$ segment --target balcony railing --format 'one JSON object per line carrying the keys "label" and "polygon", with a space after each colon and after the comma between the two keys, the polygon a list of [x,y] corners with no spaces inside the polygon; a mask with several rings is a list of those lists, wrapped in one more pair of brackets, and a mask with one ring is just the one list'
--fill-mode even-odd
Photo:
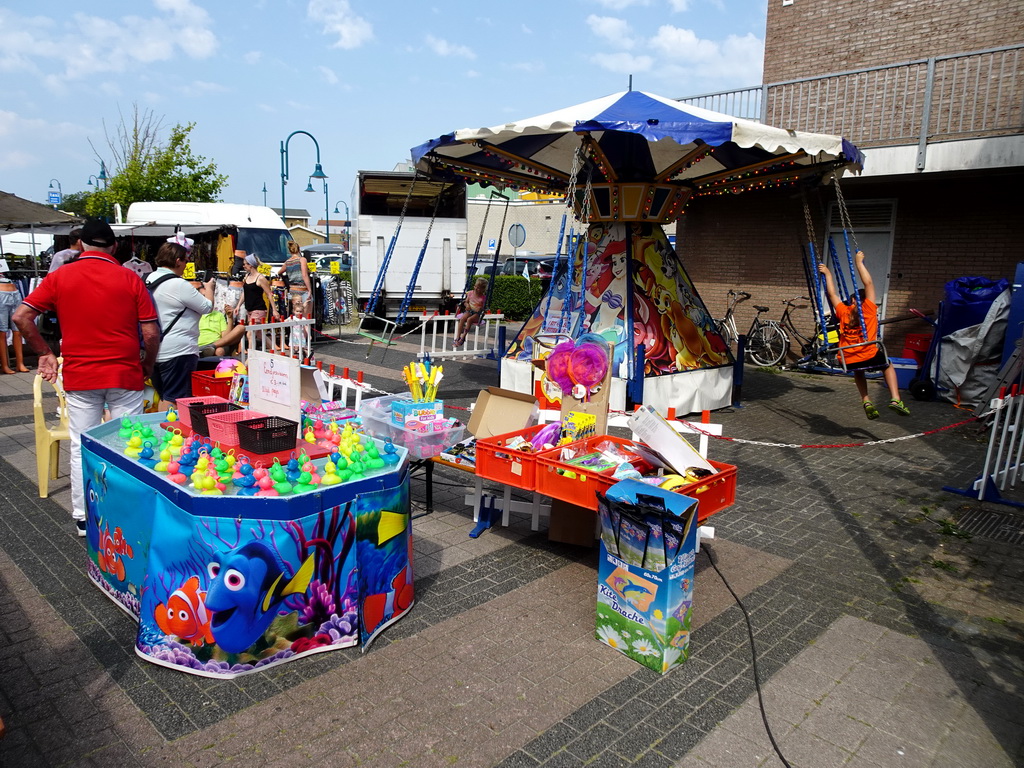
{"label": "balcony railing", "polygon": [[784,128],[843,135],[861,147],[919,144],[918,168],[924,168],[924,148],[931,141],[1019,134],[1024,132],[1024,44],[973,52],[936,57],[768,84],[762,86],[682,98],[682,102]]}

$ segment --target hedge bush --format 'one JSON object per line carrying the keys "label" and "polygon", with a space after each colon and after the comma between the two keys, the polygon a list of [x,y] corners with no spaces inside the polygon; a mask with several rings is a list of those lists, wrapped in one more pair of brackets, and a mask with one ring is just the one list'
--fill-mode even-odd
{"label": "hedge bush", "polygon": [[[543,288],[542,281],[538,278],[533,277],[529,279],[529,290],[525,289],[522,276],[514,275],[498,275],[495,279],[489,307],[489,311],[499,311],[503,312],[507,320],[520,321],[526,320],[530,315],[543,296]],[[481,277],[487,279],[487,275],[477,275]]]}

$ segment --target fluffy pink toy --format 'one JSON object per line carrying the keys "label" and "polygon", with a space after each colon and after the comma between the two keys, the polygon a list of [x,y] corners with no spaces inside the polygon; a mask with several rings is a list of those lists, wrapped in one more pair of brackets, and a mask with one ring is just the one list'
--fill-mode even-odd
{"label": "fluffy pink toy", "polygon": [[575,349],[575,343],[571,340],[567,340],[556,346],[546,360],[546,372],[549,379],[553,382],[566,394],[570,391],[574,383],[570,377],[568,371],[571,356]]}

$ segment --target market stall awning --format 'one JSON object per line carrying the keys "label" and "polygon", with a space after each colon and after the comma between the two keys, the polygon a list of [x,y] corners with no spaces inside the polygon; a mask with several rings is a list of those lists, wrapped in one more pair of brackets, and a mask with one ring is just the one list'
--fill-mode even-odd
{"label": "market stall awning", "polygon": [[32,230],[36,233],[55,234],[66,234],[72,224],[80,222],[80,218],[32,201],[26,200],[10,193],[0,191],[0,229],[8,232]]}
{"label": "market stall awning", "polygon": [[112,224],[111,227],[116,235],[120,237],[128,236],[145,237],[169,237],[181,230],[186,236],[194,236],[234,229],[234,225],[179,225],[146,223],[148,224]]}

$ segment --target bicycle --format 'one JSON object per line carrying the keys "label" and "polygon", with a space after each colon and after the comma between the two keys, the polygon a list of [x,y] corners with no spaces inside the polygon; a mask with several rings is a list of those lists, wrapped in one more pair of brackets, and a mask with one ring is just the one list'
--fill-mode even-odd
{"label": "bicycle", "polygon": [[[777,321],[760,317],[770,309],[766,306],[753,305],[757,312],[746,335],[746,353],[755,364],[762,366],[775,366],[785,357],[789,347],[788,337]],[[750,299],[752,295],[747,292],[730,289],[727,293],[727,308],[725,316],[715,323],[719,333],[729,348],[738,341],[739,336],[734,316],[735,307],[742,301]]]}

